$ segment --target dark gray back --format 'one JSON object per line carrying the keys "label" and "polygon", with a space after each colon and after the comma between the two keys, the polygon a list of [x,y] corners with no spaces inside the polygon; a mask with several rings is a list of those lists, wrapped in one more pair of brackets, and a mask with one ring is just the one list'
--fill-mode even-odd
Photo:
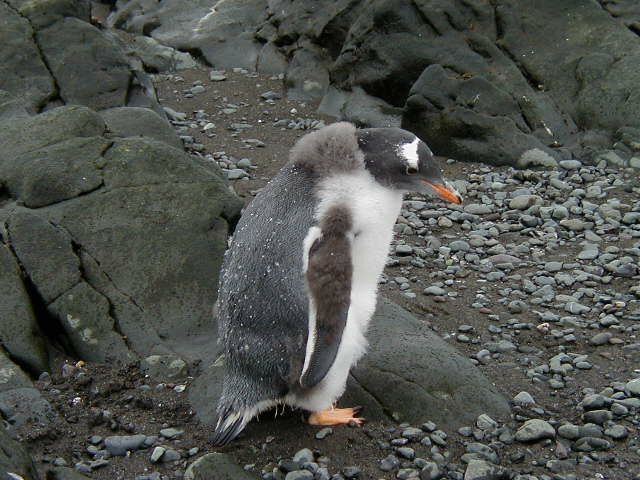
{"label": "dark gray back", "polygon": [[[308,303],[303,273],[302,245],[309,228],[313,225],[314,200],[313,193],[315,181],[307,170],[288,164],[256,197],[245,210],[236,228],[231,246],[225,255],[219,286],[218,309],[220,336],[228,356],[228,367],[242,369],[254,368],[259,375],[287,377],[296,373],[289,370],[297,367],[296,362],[303,362],[308,332]],[[244,362],[245,355],[261,359],[262,365],[256,365],[254,361]],[[293,359],[293,365],[284,366],[279,358]]]}

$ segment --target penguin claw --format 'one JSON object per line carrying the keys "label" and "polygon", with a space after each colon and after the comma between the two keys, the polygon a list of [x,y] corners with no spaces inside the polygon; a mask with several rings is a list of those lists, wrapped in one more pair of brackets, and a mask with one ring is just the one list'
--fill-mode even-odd
{"label": "penguin claw", "polygon": [[334,408],[322,411],[314,412],[309,416],[308,421],[309,425],[330,426],[349,424],[361,425],[365,419],[356,416],[362,409],[362,407],[355,407],[353,408]]}

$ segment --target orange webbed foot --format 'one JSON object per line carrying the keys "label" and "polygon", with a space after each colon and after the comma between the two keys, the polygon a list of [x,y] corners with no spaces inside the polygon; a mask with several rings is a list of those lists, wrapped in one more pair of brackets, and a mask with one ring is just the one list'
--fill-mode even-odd
{"label": "orange webbed foot", "polygon": [[326,410],[314,412],[309,416],[308,421],[309,425],[328,426],[333,426],[353,423],[359,426],[363,423],[365,419],[355,416],[361,411],[361,407],[356,407],[352,408],[333,408]]}

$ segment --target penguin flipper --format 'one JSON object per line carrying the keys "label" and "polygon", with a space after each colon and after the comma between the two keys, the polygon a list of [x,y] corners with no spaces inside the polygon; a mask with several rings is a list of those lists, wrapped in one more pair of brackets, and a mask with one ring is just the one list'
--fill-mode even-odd
{"label": "penguin flipper", "polygon": [[308,253],[306,277],[310,302],[309,323],[306,357],[299,384],[304,388],[310,388],[319,383],[327,374],[334,362],[340,346],[344,329],[346,325],[350,303],[352,276],[353,272],[350,235],[351,223],[350,211],[344,206],[334,206],[326,213],[321,223],[321,232],[310,247]]}

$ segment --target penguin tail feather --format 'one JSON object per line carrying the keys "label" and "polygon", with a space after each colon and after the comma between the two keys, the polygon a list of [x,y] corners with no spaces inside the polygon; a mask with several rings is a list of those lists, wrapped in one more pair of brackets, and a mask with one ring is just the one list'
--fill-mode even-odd
{"label": "penguin tail feather", "polygon": [[210,442],[214,445],[219,446],[225,445],[235,439],[244,429],[254,415],[253,409],[245,408],[235,411],[234,411],[229,408],[220,413],[214,432],[210,438]]}

